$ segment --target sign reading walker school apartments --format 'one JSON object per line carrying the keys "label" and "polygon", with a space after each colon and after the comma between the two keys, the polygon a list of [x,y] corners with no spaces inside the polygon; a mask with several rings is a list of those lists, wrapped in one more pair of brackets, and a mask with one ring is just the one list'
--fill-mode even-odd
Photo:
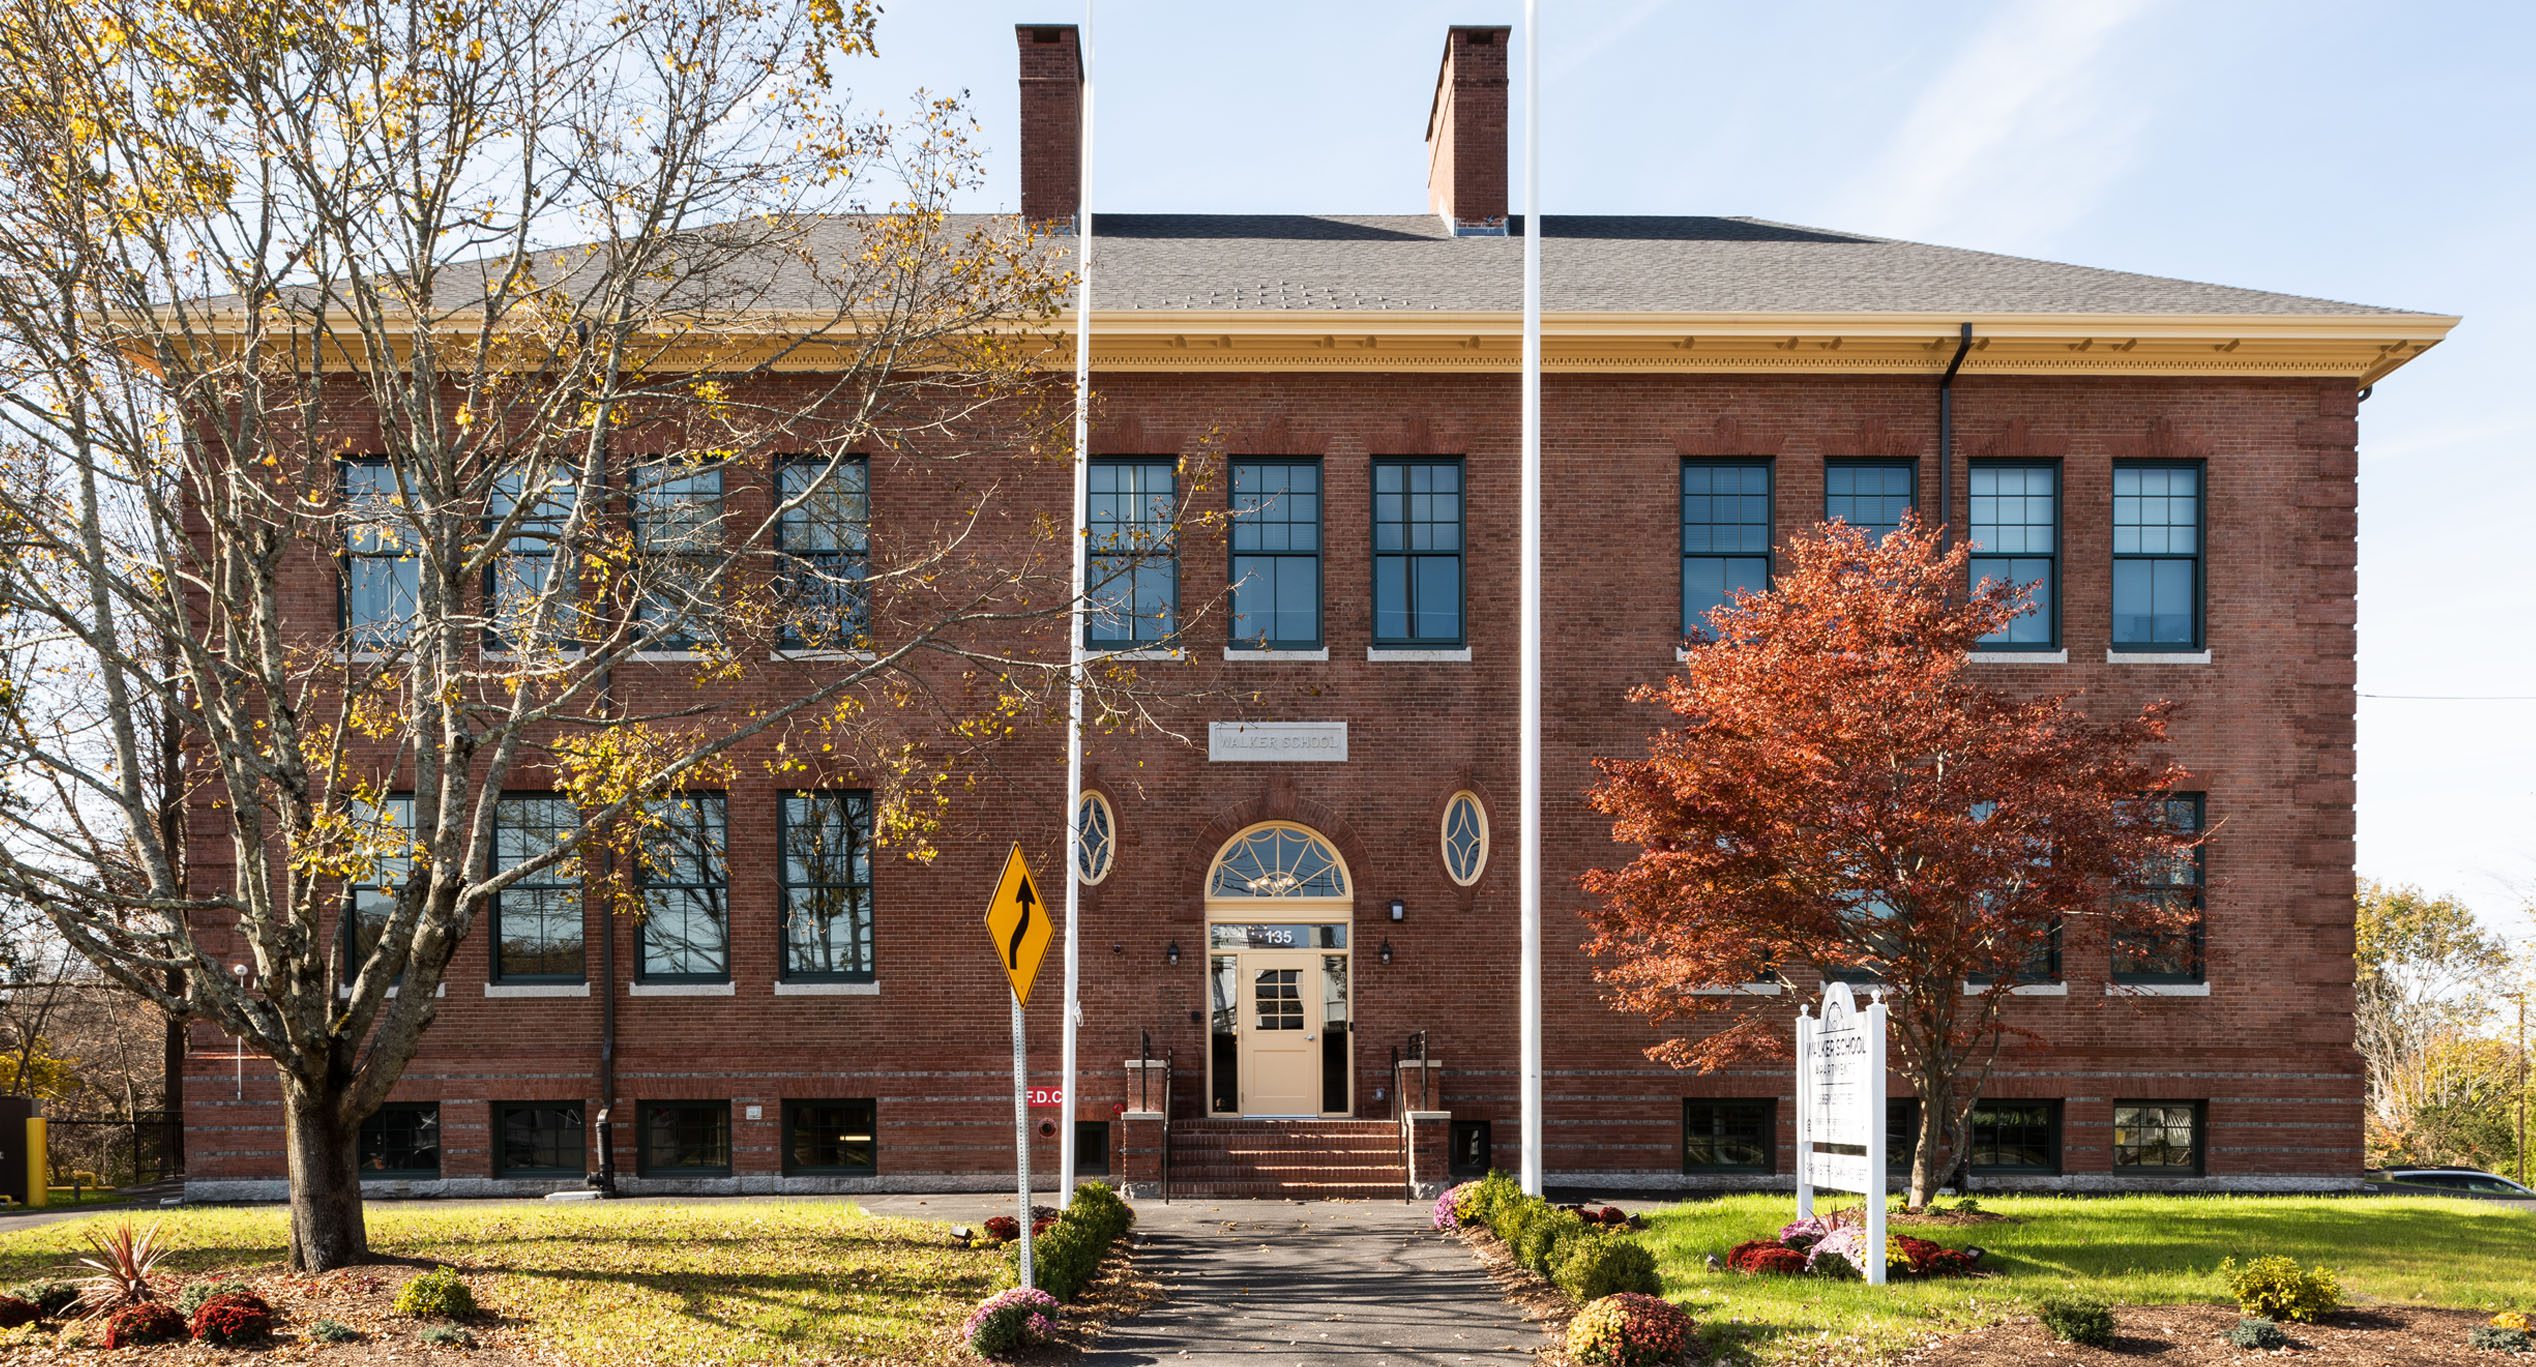
{"label": "sign reading walker school apartments", "polygon": [[1348,757],[1348,735],[1346,722],[1214,722],[1209,724],[1209,759],[1216,762],[1345,762]]}

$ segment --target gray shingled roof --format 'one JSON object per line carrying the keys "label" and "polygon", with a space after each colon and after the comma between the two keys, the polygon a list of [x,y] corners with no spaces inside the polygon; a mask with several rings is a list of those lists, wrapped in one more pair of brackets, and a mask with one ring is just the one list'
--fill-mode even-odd
{"label": "gray shingled roof", "polygon": [[[1544,306],[1548,311],[1797,313],[2352,315],[2409,312],[1737,218],[1553,216],[1542,246]],[[1509,237],[1452,237],[1430,216],[1183,215],[1121,213],[1096,216],[1095,303],[1100,309],[1193,310],[1251,309],[1509,311],[1520,309],[1520,218]]]}

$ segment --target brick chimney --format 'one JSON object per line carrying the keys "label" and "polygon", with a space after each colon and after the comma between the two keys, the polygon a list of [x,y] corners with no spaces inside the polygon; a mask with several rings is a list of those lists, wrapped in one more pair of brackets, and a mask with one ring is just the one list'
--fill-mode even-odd
{"label": "brick chimney", "polygon": [[1427,129],[1430,207],[1459,234],[1504,234],[1508,209],[1509,103],[1508,26],[1458,26],[1450,27]]}
{"label": "brick chimney", "polygon": [[1029,220],[1073,225],[1079,208],[1081,164],[1080,153],[1083,78],[1077,27],[1069,24],[1020,24],[1016,29],[1019,52],[1021,214]]}

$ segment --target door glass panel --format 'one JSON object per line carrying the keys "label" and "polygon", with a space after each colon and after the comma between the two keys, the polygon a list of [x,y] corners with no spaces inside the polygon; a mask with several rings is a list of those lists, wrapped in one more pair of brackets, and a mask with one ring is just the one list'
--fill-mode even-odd
{"label": "door glass panel", "polygon": [[1238,1043],[1238,972],[1236,956],[1220,955],[1211,960],[1210,985],[1212,1016],[1210,1048],[1212,1064],[1210,1098],[1212,1111],[1229,1114],[1239,1110]]}
{"label": "door glass panel", "polygon": [[1271,969],[1258,971],[1254,979],[1254,999],[1257,1028],[1263,1031],[1300,1031],[1305,1027],[1299,981],[1300,969]]}
{"label": "door glass panel", "polygon": [[1350,1048],[1348,960],[1342,953],[1322,956],[1322,1111],[1336,1113],[1349,1111],[1349,1060]]}
{"label": "door glass panel", "polygon": [[1272,924],[1216,923],[1208,927],[1209,947],[1217,949],[1346,948],[1348,927],[1344,924]]}

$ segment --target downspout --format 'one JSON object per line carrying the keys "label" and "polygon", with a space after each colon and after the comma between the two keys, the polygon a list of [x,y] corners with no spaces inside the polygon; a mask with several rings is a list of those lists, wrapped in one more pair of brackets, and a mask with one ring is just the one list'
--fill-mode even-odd
{"label": "downspout", "polygon": [[1941,378],[1939,389],[1938,423],[1939,547],[1941,552],[1946,550],[1953,509],[1953,460],[1952,385],[1973,343],[1973,324],[1966,321],[1960,324],[1959,344]]}

